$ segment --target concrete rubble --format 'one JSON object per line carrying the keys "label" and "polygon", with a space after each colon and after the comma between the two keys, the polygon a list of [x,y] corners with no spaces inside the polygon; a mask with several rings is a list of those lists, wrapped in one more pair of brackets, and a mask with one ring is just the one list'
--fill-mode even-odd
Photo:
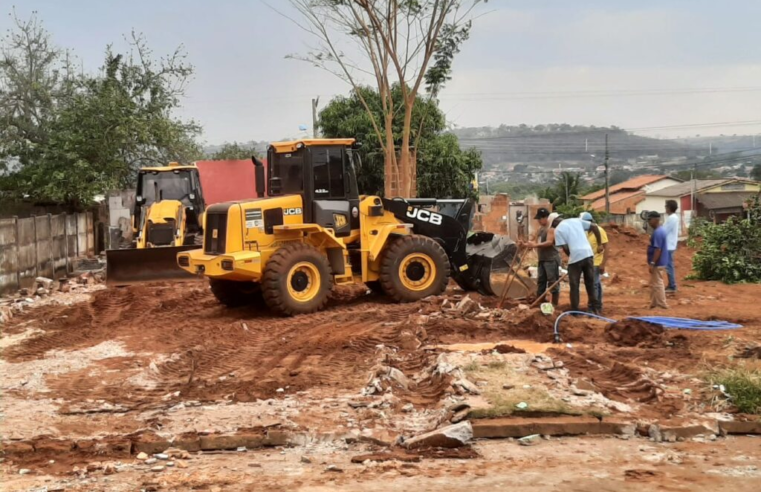
{"label": "concrete rubble", "polygon": [[460,447],[466,445],[473,437],[473,431],[470,421],[465,421],[434,430],[430,432],[407,439],[403,442],[403,446],[408,449],[414,449],[430,447],[451,448]]}

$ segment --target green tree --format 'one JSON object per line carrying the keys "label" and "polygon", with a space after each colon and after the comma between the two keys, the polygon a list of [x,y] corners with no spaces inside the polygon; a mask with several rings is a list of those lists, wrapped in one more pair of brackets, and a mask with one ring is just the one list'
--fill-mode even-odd
{"label": "green tree", "polygon": [[760,181],[761,181],[761,164],[755,164],[750,174],[750,177],[755,180]]}
{"label": "green tree", "polygon": [[171,115],[177,107],[193,68],[184,62],[185,54],[179,49],[167,58],[156,61],[143,38],[132,33],[131,52],[124,56],[107,49],[102,75],[79,77],[72,95],[61,103],[49,128],[48,141],[41,145],[38,156],[6,180],[16,194],[66,204],[72,208],[81,208],[91,202],[94,196],[110,189],[133,186],[137,169],[143,166],[162,165],[171,161],[189,162],[203,156],[195,139],[201,129],[194,121],[184,122]]}
{"label": "green tree", "polygon": [[14,25],[0,42],[0,171],[11,168],[16,169],[39,159],[50,139],[51,127],[55,120],[57,109],[69,99],[74,92],[75,78],[69,53],[54,45],[49,34],[35,14],[27,20],[21,20],[14,11],[10,15]]}
{"label": "green tree", "polygon": [[253,144],[247,144],[235,142],[229,143],[230,142],[225,142],[220,149],[207,155],[209,159],[216,160],[244,160],[249,159],[253,156],[260,158],[260,156]]}
{"label": "green tree", "polygon": [[563,205],[574,205],[578,204],[578,197],[582,196],[581,189],[581,175],[578,173],[562,172],[558,177],[554,185],[546,188],[540,193],[540,198],[546,198],[557,207]]}
{"label": "green tree", "polygon": [[[436,197],[462,197],[472,193],[470,184],[476,171],[480,169],[482,164],[480,154],[474,150],[462,150],[455,136],[445,133],[445,119],[435,100],[419,96],[412,117],[413,136],[419,143],[419,148],[415,149],[417,158],[418,195]],[[382,103],[378,92],[368,87],[362,87],[348,96],[335,97],[320,113],[318,124],[324,137],[331,138],[353,137],[364,144],[359,152],[361,164],[357,172],[360,191],[367,194],[384,194],[384,151],[374,134],[372,121],[364,107],[365,102],[376,111],[375,117],[382,115]],[[397,113],[392,127],[394,138],[400,141],[404,122],[404,114]],[[395,86],[392,90],[395,98],[402,99],[402,91]]]}
{"label": "green tree", "polygon": [[748,207],[747,215],[743,220],[733,216],[726,222],[722,224],[702,223],[700,228],[693,232],[691,227],[690,235],[694,240],[694,235],[700,234],[702,238],[699,251],[693,256],[693,265],[697,278],[704,280],[719,280],[726,283],[749,282],[761,282],[761,257],[759,253],[761,249],[761,205],[757,196]]}

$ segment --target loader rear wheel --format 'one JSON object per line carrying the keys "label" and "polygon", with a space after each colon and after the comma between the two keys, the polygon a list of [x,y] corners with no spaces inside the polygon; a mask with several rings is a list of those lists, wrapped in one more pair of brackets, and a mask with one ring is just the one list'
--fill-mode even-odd
{"label": "loader rear wheel", "polygon": [[433,295],[438,295],[446,289],[450,274],[450,263],[446,253],[439,243],[428,237],[418,235],[402,236],[391,243],[383,254],[380,267],[380,281],[384,291],[395,300],[399,302],[412,302]]}
{"label": "loader rear wheel", "polygon": [[262,283],[262,291],[266,303],[273,311],[287,315],[305,314],[317,311],[323,308],[327,301],[328,296],[332,286],[332,278],[327,258],[315,248],[309,245],[301,243],[293,243],[284,246],[271,256],[265,268]]}
{"label": "loader rear wheel", "polygon": [[243,282],[218,279],[210,279],[210,287],[212,292],[219,302],[229,307],[237,307],[254,304],[257,300],[261,298],[261,288],[259,284],[251,282]]}

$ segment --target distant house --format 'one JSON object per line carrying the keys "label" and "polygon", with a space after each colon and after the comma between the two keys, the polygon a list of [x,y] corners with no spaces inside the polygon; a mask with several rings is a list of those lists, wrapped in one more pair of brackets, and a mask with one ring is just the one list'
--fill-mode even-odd
{"label": "distant house", "polygon": [[707,218],[716,222],[722,222],[731,216],[742,214],[745,202],[761,192],[761,182],[739,178],[728,178],[724,179],[694,180],[647,193],[645,210],[665,211],[665,201],[671,199],[676,200],[680,208],[683,226],[688,227],[692,217],[697,216]]}
{"label": "distant house", "polygon": [[[610,211],[612,215],[624,215],[640,213],[641,208],[639,204],[645,200],[647,193],[681,183],[679,179],[663,175],[642,175],[610,187],[609,193],[610,197]],[[580,197],[585,207],[600,211],[605,211],[605,189]]]}

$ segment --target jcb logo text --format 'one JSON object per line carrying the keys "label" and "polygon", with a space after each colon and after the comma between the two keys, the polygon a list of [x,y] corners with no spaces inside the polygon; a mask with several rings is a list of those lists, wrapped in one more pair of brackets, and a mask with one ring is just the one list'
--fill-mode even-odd
{"label": "jcb logo text", "polygon": [[434,225],[442,225],[442,215],[422,209],[416,208],[408,208],[406,216],[414,219],[415,218],[424,222],[428,222]]}

